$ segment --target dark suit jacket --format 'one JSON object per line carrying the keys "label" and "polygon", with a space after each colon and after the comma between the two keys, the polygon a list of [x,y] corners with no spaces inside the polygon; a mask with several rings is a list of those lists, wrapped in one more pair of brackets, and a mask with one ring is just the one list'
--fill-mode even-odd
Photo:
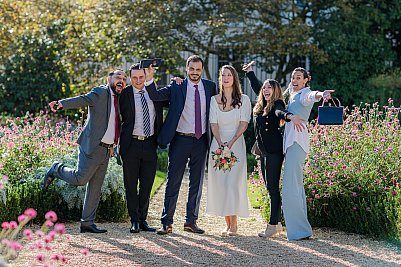
{"label": "dark suit jacket", "polygon": [[[177,85],[175,81],[169,85],[160,89],[156,89],[155,82],[146,87],[150,97],[154,101],[169,101],[169,110],[165,122],[162,127],[160,133],[158,137],[158,143],[162,146],[167,146],[171,141],[175,135],[179,120],[183,111],[185,103],[187,91],[187,84],[188,82],[186,78],[181,85]],[[213,82],[202,78],[202,82],[205,90],[206,100],[206,110],[207,130],[208,140],[210,144],[211,138],[210,125],[209,120],[210,100],[213,95],[217,94],[216,84]]]}
{"label": "dark suit jacket", "polygon": [[[86,154],[92,154],[99,145],[107,129],[108,125],[111,107],[111,98],[110,87],[107,85],[101,85],[94,88],[87,94],[65,99],[60,101],[64,109],[71,109],[89,106],[88,116],[77,142]],[[118,125],[120,128],[120,120]]]}
{"label": "dark suit jacket", "polygon": [[[262,154],[273,153],[283,153],[283,138],[281,133],[280,124],[280,119],[285,119],[286,114],[289,113],[285,109],[285,105],[283,100],[276,100],[274,103],[272,108],[269,113],[265,116],[263,116],[263,113],[254,116],[254,127],[256,140],[258,147]],[[249,72],[246,74],[251,83],[251,86],[254,92],[258,95],[261,89],[262,83],[258,80],[253,72]]]}
{"label": "dark suit jacket", "polygon": [[[120,99],[120,111],[122,123],[122,127],[120,137],[120,154],[124,154],[130,143],[132,138],[132,133],[134,128],[135,120],[135,104],[132,85],[125,87],[122,93]],[[156,114],[154,126],[154,134],[157,136],[159,133],[163,123],[163,106],[164,102],[154,102],[155,112]]]}

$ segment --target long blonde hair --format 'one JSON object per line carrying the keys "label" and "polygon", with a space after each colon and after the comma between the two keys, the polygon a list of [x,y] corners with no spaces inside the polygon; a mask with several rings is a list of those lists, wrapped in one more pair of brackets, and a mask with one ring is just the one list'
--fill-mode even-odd
{"label": "long blonde hair", "polygon": [[[255,105],[253,112],[254,116],[262,114],[262,116],[266,116],[271,110],[276,100],[283,100],[283,95],[282,90],[280,85],[276,80],[272,79],[269,79],[265,80],[262,86]],[[264,97],[263,93],[263,89],[267,86],[268,83],[272,88],[272,92],[273,91],[269,101],[267,101]]]}
{"label": "long blonde hair", "polygon": [[241,99],[243,92],[242,94],[242,89],[240,83],[238,74],[234,67],[230,65],[225,65],[221,67],[219,74],[219,88],[221,95],[221,102],[223,105],[223,111],[227,105],[227,101],[223,87],[222,76],[224,69],[228,69],[231,73],[233,76],[233,84],[232,99],[232,103],[229,104],[234,108],[238,107],[239,108],[242,104]]}

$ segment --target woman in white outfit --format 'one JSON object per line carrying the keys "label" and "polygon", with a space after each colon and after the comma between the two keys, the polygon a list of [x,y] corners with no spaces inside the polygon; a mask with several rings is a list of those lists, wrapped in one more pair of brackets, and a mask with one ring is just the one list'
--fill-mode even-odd
{"label": "woman in white outfit", "polygon": [[209,158],[206,213],[225,217],[226,227],[221,233],[223,236],[228,235],[233,236],[237,235],[237,216],[248,217],[249,213],[247,191],[247,171],[246,148],[243,134],[246,129],[251,118],[251,105],[249,97],[243,94],[241,88],[236,70],[231,65],[226,65],[221,68],[219,76],[219,81],[220,93],[211,99],[210,112],[209,118],[212,132],[214,136],[211,144],[210,151],[215,151],[220,147],[227,146],[234,154],[238,159],[231,170],[225,171],[213,168],[215,160],[211,152]]}

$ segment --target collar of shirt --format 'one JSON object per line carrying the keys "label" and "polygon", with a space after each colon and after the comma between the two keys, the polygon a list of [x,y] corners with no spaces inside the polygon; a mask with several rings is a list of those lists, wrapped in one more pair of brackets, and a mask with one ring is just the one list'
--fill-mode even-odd
{"label": "collar of shirt", "polygon": [[143,86],[142,90],[140,90],[136,88],[133,86],[132,85],[133,89],[133,93],[136,94],[141,92],[139,91],[142,91],[146,92],[145,86],[144,88]]}
{"label": "collar of shirt", "polygon": [[[189,78],[187,78],[188,84],[191,88],[194,88],[194,85],[200,85],[201,81],[200,79],[199,83],[196,84],[192,82]],[[198,88],[199,90],[199,87]]]}

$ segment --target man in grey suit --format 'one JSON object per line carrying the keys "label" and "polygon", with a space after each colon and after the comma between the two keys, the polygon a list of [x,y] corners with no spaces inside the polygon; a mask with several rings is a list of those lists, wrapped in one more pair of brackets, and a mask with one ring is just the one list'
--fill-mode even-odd
{"label": "man in grey suit", "polygon": [[67,167],[63,164],[59,162],[54,162],[52,166],[46,174],[43,183],[44,190],[57,178],[61,179],[73,185],[80,186],[86,185],[86,191],[82,214],[80,231],[82,233],[86,232],[97,233],[104,233],[108,230],[98,228],[94,223],[96,212],[100,199],[101,189],[106,173],[109,159],[114,153],[114,147],[118,144],[120,122],[119,117],[119,112],[118,97],[126,85],[126,81],[127,77],[124,71],[116,69],[108,74],[108,84],[99,86],[94,88],[87,94],[61,100],[49,102],[49,106],[53,112],[64,109],[71,109],[89,106],[88,118],[77,141],[79,145],[78,165],[75,170]]}

